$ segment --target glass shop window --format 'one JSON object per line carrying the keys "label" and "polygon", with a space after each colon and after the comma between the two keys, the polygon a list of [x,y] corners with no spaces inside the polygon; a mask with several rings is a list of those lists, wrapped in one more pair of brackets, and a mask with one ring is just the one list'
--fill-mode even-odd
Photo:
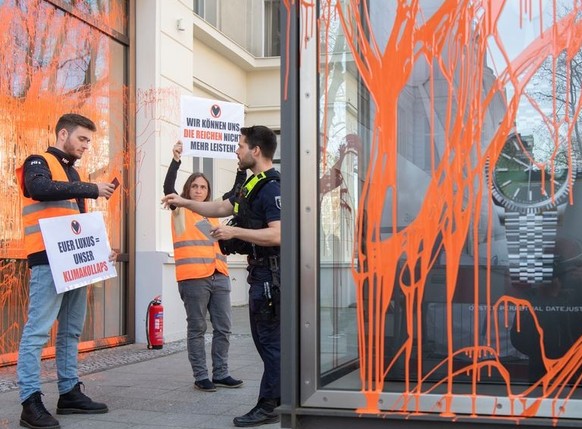
{"label": "glass shop window", "polygon": [[[495,33],[502,44],[495,43],[477,17],[470,39],[472,58],[460,55],[465,49],[439,49],[418,35],[417,49],[427,49],[415,57],[413,65],[390,63],[402,57],[401,45],[388,43],[396,24],[395,5],[373,0],[359,10],[370,20],[361,28],[340,23],[355,16],[328,13],[320,7],[319,82],[319,373],[321,386],[334,389],[360,390],[364,387],[358,374],[378,371],[384,381],[408,381],[413,386],[453,379],[459,392],[479,373],[479,384],[503,385],[508,382],[519,392],[558,374],[567,363],[582,334],[582,192],[580,124],[582,52],[570,50],[567,38],[547,47],[539,35],[556,21],[539,16],[552,13],[551,8],[535,9],[518,31],[519,11],[507,4]],[[580,369],[568,373],[562,383],[572,385],[580,374]],[[423,9],[425,21],[439,8],[438,2]],[[455,44],[456,23],[450,23],[449,42]],[[516,63],[533,72],[523,75],[515,71]],[[527,50],[534,42],[542,44],[536,55]],[[364,32],[346,36],[343,28]]]}

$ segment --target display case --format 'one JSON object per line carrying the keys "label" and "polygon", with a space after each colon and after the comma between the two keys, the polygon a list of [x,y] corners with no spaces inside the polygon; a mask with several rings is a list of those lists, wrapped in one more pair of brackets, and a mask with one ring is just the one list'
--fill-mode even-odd
{"label": "display case", "polygon": [[582,273],[581,174],[580,100],[582,6],[570,1],[345,1],[284,2],[283,11],[288,27],[282,70],[283,106],[282,134],[283,210],[283,247],[286,311],[283,323],[285,383],[282,411],[284,427],[337,427],[340,419],[350,419],[349,427],[374,427],[389,418],[391,425],[431,422],[444,424],[579,425],[582,419],[579,385],[582,375]]}

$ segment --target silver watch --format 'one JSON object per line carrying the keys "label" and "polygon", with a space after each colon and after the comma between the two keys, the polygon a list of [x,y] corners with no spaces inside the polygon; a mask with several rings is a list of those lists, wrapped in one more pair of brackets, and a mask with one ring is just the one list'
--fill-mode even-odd
{"label": "silver watch", "polygon": [[511,134],[508,138],[492,171],[492,194],[501,222],[505,226],[508,249],[510,277],[514,283],[533,285],[546,284],[552,282],[557,230],[561,215],[568,203],[568,195],[577,168],[569,168],[567,152],[559,150],[552,163],[551,159],[542,159],[543,151],[533,151],[533,136],[522,136],[518,134]]}
{"label": "silver watch", "polygon": [[537,213],[505,212],[505,225],[508,249],[510,277],[520,284],[547,284],[552,281],[555,250],[555,245],[558,222],[558,209]]}

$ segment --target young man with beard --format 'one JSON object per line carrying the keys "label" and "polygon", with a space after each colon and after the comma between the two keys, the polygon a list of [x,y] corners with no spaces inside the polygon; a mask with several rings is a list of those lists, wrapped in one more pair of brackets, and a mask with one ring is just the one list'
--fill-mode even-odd
{"label": "young man with beard", "polygon": [[[94,402],[81,391],[82,383],[78,380],[77,366],[78,344],[84,325],[87,302],[87,288],[83,287],[57,294],[39,225],[39,219],[76,214],[86,212],[86,198],[110,197],[116,188],[112,183],[91,183],[83,181],[74,165],[87,149],[97,126],[89,118],[76,114],[65,114],[56,123],[56,143],[43,154],[29,156],[16,172],[23,194],[23,217],[25,245],[30,272],[28,318],[22,334],[19,350],[17,368],[18,382],[23,409],[19,425],[30,428],[60,428],[59,422],[44,407],[41,397],[40,375],[41,371],[41,352],[49,337],[49,332],[55,320],[59,321],[56,342],[56,357],[59,397],[56,414],[93,414],[109,412],[105,404]],[[116,255],[113,251],[109,261],[115,260]]]}

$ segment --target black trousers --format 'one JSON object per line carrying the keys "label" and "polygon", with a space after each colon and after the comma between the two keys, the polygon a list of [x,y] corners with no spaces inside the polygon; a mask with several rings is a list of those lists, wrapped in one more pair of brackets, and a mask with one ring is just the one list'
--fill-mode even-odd
{"label": "black trousers", "polygon": [[280,383],[280,336],[280,310],[279,287],[275,288],[270,282],[251,282],[249,292],[249,314],[252,337],[256,348],[263,362],[264,368],[259,394],[259,399],[279,399],[281,394]]}

